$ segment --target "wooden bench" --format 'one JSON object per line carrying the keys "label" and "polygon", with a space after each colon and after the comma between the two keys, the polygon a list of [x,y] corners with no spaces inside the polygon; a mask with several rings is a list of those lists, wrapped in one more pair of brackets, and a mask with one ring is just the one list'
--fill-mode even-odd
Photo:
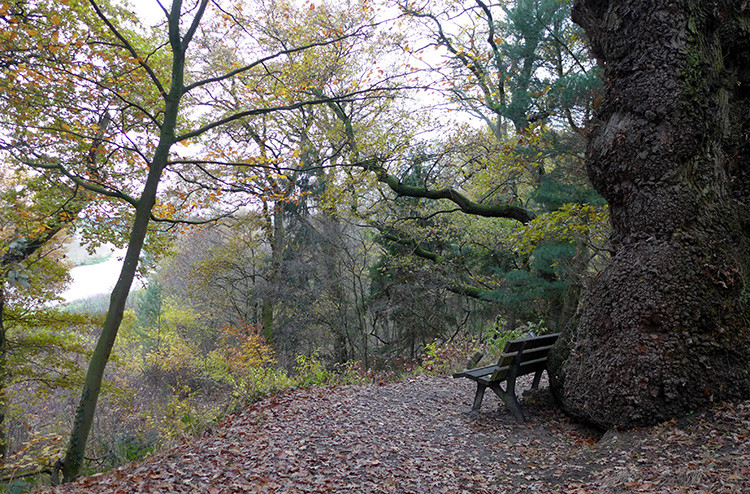
{"label": "wooden bench", "polygon": [[[515,390],[516,378],[523,375],[534,373],[532,389],[537,389],[542,373],[546,369],[548,353],[558,338],[559,333],[508,341],[496,365],[492,365],[466,370],[453,374],[453,378],[464,377],[477,382],[477,389],[471,413],[479,412],[486,388],[490,388],[506,405],[514,417],[521,422],[525,423],[524,417],[517,399]],[[506,383],[504,390],[501,386],[502,382]]]}

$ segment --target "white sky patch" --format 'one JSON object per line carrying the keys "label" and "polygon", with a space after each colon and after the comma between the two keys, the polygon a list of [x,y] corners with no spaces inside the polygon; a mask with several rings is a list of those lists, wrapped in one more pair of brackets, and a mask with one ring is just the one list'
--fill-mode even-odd
{"label": "white sky patch", "polygon": [[[121,0],[121,3],[129,6],[129,9],[147,25],[153,26],[165,21],[165,15],[157,0]],[[163,6],[168,9],[171,7],[172,2],[169,0],[161,0]]]}

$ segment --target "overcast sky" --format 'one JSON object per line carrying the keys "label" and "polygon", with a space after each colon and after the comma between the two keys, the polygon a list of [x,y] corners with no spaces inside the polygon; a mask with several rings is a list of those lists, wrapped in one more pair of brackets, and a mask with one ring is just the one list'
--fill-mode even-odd
{"label": "overcast sky", "polygon": [[[155,24],[164,20],[164,15],[156,0],[129,0],[134,12],[145,22],[149,24]],[[171,5],[171,0],[161,0],[163,5],[168,9]]]}

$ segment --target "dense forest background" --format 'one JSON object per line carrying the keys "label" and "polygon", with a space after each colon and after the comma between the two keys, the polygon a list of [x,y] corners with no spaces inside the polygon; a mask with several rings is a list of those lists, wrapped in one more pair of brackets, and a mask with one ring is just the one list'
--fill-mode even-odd
{"label": "dense forest background", "polygon": [[[241,404],[283,387],[389,378],[405,372],[446,372],[478,348],[491,355],[513,337],[575,328],[588,288],[610,259],[608,207],[588,182],[585,163],[587,123],[602,102],[601,72],[584,45],[584,33],[570,18],[570,2],[561,0],[300,2],[272,0],[173,2],[158,25],[145,26],[127,4],[102,1],[17,0],[0,2],[1,197],[0,441],[6,480],[57,470],[70,430],[66,479],[79,473],[70,451],[88,444],[83,471],[95,471],[145,454],[166,441],[200,430]],[[60,304],[72,265],[64,253],[74,235],[92,251],[104,245],[128,248],[120,281],[110,297]],[[146,287],[129,292],[135,275]]]}

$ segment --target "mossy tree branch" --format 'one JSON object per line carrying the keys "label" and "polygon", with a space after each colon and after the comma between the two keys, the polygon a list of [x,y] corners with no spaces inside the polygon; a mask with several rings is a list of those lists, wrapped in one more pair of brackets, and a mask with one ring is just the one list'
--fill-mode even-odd
{"label": "mossy tree branch", "polygon": [[372,161],[363,165],[366,170],[374,172],[379,182],[383,183],[399,196],[437,200],[442,199],[449,200],[458,206],[462,212],[473,215],[494,218],[508,218],[527,224],[535,218],[535,214],[528,209],[506,204],[485,204],[473,201],[452,187],[446,187],[438,189],[432,189],[422,186],[413,186],[405,184],[392,174],[388,173],[386,169],[375,161]]}

